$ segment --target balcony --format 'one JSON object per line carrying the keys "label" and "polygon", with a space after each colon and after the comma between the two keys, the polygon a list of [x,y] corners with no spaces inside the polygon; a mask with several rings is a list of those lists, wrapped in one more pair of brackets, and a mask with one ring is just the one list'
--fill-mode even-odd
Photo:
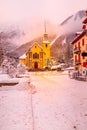
{"label": "balcony", "polygon": [[82,54],[82,56],[87,57],[87,51],[83,51]]}
{"label": "balcony", "polygon": [[81,52],[81,47],[75,47],[73,51],[73,52],[78,54],[79,53]]}

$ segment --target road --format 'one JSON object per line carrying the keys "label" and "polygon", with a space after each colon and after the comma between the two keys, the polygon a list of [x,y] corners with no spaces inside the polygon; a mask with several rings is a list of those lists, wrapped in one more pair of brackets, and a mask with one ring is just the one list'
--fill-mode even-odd
{"label": "road", "polygon": [[34,130],[75,130],[87,130],[87,82],[81,81],[77,81],[73,79],[69,79],[68,76],[69,75],[62,75],[56,72],[47,72],[39,73],[35,72],[34,74],[30,73],[32,83],[36,86],[36,93],[33,94],[32,97],[33,112],[34,120]]}
{"label": "road", "polygon": [[[0,87],[0,130],[87,130],[87,82],[74,80],[75,79],[69,79],[68,75],[64,75],[64,73],[59,73],[55,71],[51,72],[29,72],[28,77],[24,75],[24,78],[18,78],[19,82],[19,84],[12,86],[4,86]],[[29,84],[29,80],[32,83],[35,87]]]}

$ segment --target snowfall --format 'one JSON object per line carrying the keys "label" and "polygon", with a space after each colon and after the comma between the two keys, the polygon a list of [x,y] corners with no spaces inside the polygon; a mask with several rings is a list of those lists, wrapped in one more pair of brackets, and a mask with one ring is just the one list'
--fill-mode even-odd
{"label": "snowfall", "polygon": [[0,130],[87,130],[87,81],[78,81],[74,79],[70,79],[67,74],[67,73],[62,72],[60,73],[56,71],[52,71],[54,72],[28,72],[18,78],[10,78],[8,75],[4,74],[0,74],[0,83],[5,82],[9,82],[7,83],[14,82],[18,84],[12,86],[2,85],[0,87]]}

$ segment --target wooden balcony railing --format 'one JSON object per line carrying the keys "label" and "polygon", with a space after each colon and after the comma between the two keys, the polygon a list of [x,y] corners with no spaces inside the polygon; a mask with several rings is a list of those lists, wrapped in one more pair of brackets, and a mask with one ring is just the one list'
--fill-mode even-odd
{"label": "wooden balcony railing", "polygon": [[80,53],[81,51],[81,47],[75,47],[73,51],[75,52],[73,53]]}

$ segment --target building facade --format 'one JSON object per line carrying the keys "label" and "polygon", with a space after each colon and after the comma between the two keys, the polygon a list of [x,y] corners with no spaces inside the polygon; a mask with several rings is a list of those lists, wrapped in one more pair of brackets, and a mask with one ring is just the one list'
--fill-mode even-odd
{"label": "building facade", "polygon": [[45,33],[43,37],[42,45],[39,45],[37,42],[32,45],[29,49],[23,57],[22,55],[19,59],[19,62],[21,62],[25,64],[25,65],[31,69],[43,69],[41,68],[50,66],[51,62],[50,53],[50,42],[48,40],[48,34]]}
{"label": "building facade", "polygon": [[82,72],[84,70],[82,69],[87,69],[87,10],[86,12],[86,16],[83,22],[83,28],[82,32],[78,33],[76,33],[76,37],[75,38],[72,42],[73,48],[73,53],[74,65],[74,69]]}

